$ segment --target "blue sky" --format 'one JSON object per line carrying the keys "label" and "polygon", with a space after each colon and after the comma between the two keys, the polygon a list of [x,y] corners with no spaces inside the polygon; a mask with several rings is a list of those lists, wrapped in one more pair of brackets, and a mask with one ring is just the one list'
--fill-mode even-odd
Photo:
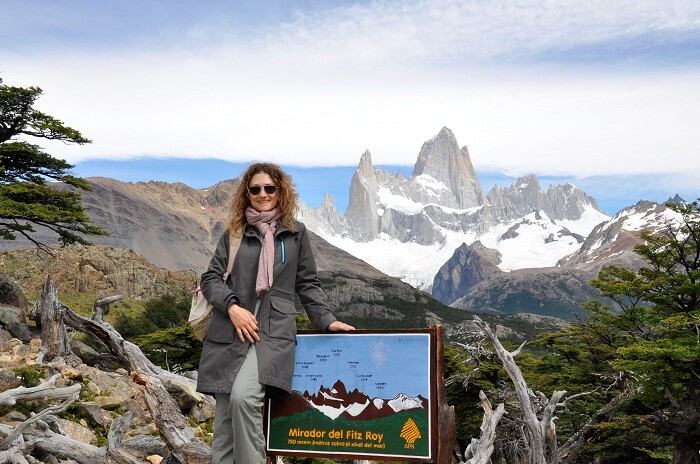
{"label": "blue sky", "polygon": [[[196,188],[207,188],[223,180],[239,177],[248,164],[214,159],[141,158],[128,160],[87,160],[78,162],[72,172],[81,177],[106,176],[129,182],[138,182],[156,179],[168,182],[181,182]],[[552,184],[572,183],[595,198],[601,210],[610,215],[642,199],[661,202],[678,193],[688,201],[700,197],[700,190],[697,185],[677,185],[677,176],[636,175],[632,176],[596,176],[581,178],[570,176],[538,176],[543,190]],[[318,207],[326,194],[330,194],[339,212],[344,212],[347,207],[350,181],[357,166],[314,167],[302,167],[290,165],[283,167],[293,178],[301,199],[307,206]],[[516,178],[502,173],[476,170],[482,186],[487,191],[496,184],[506,186],[515,182]],[[406,176],[411,176],[413,165],[380,165],[376,168],[392,172],[402,171]]]}
{"label": "blue sky", "polygon": [[[321,385],[330,388],[338,380],[342,380],[348,392],[356,388],[372,397],[391,399],[401,392],[410,396],[420,395],[429,399],[429,334],[409,334],[386,336],[364,335],[327,335],[298,337],[296,368],[292,388],[302,392],[307,389],[310,393],[315,393]],[[299,365],[305,362],[314,363],[305,369]]]}
{"label": "blue sky", "polygon": [[[556,1],[452,0],[335,2],[331,1],[101,1],[4,1],[0,13],[0,75],[8,84],[41,86],[46,91],[38,106],[80,130],[94,141],[85,147],[46,143],[46,149],[80,166],[97,159],[174,158],[213,158],[239,163],[262,159],[300,167],[355,166],[365,148],[371,151],[376,165],[412,166],[421,144],[446,126],[453,130],[461,145],[467,145],[477,171],[510,178],[533,172],[544,178],[572,179],[600,200],[602,194],[631,189],[630,198],[682,194],[694,196],[700,181],[700,2],[682,0]],[[165,170],[155,162],[153,170],[132,175],[159,179]],[[100,175],[120,177],[106,167]]]}

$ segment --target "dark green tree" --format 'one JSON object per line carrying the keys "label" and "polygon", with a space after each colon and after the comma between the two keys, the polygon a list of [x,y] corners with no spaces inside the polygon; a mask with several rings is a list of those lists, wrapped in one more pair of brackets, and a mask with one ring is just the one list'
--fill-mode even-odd
{"label": "dark green tree", "polygon": [[634,249],[648,264],[635,272],[615,267],[606,268],[592,283],[615,302],[621,312],[611,319],[611,323],[629,342],[617,349],[617,355],[611,366],[627,373],[640,387],[637,399],[654,411],[641,418],[642,422],[660,435],[672,439],[674,463],[700,464],[700,202],[681,204],[667,203],[668,207],[677,213],[678,218],[669,220],[663,231],[656,233],[642,233],[643,243]]}
{"label": "dark green tree", "polygon": [[[537,367],[540,381],[547,375],[557,384],[577,384],[592,390],[598,383],[600,395],[588,396],[588,404],[599,410],[597,423],[585,433],[587,443],[577,462],[590,462],[594,457],[600,462],[669,462],[691,464],[700,464],[700,203],[666,204],[675,214],[660,231],[641,233],[642,243],[635,247],[635,252],[645,259],[646,264],[636,271],[612,266],[604,268],[592,282],[608,302],[594,301],[585,306],[591,315],[588,320],[562,331],[541,337],[537,344],[554,354],[543,356]],[[571,433],[582,425],[571,422]],[[616,385],[609,383],[617,377]]]}
{"label": "dark green tree", "polygon": [[36,238],[35,226],[40,226],[55,232],[62,245],[73,243],[88,243],[81,235],[105,235],[105,231],[91,224],[80,202],[79,193],[49,186],[48,181],[58,181],[80,190],[90,190],[86,180],[68,174],[73,166],[43,151],[41,147],[15,138],[19,136],[25,138],[32,137],[69,143],[83,144],[91,142],[76,130],[66,126],[59,120],[32,107],[43,91],[37,87],[19,87],[4,85],[0,78],[0,238],[13,241],[19,233],[39,247],[46,249],[46,245]]}
{"label": "dark green tree", "polygon": [[137,337],[135,341],[152,362],[177,373],[197,369],[202,348],[202,344],[194,335],[190,325],[182,325],[159,330]]}

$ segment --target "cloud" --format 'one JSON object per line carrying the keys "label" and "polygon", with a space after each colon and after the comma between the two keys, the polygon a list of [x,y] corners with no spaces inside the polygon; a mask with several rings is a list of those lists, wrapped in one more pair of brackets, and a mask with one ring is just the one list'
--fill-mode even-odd
{"label": "cloud", "polygon": [[388,355],[389,349],[383,341],[381,341],[374,344],[371,348],[371,358],[374,365],[376,369],[382,369],[386,364],[388,360]]}
{"label": "cloud", "polygon": [[373,2],[314,11],[297,11],[291,20],[260,25],[244,34],[224,18],[213,23],[199,16],[193,23],[157,29],[158,45],[118,47],[95,52],[92,48],[19,54],[0,50],[0,73],[10,84],[39,85],[46,91],[38,106],[83,131],[95,144],[82,147],[46,144],[55,153],[73,162],[94,157],[125,158],[137,156],[214,157],[235,161],[266,159],[289,165],[354,165],[367,147],[378,164],[413,164],[422,143],[445,125],[453,129],[461,144],[468,145],[476,168],[516,175],[532,171],[542,174],[580,176],[677,171],[679,164],[700,173],[699,134],[695,127],[700,115],[699,63],[643,69],[609,69],[608,64],[579,67],[570,64],[582,47],[605,49],[606,44],[648,39],[682,48],[700,28],[699,2],[488,2],[426,1],[422,2]]}

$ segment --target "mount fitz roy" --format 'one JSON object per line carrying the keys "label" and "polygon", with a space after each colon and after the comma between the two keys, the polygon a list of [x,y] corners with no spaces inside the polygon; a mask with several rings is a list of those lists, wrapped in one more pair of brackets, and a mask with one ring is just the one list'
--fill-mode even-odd
{"label": "mount fitz roy", "polygon": [[[475,175],[467,147],[460,148],[451,130],[444,128],[421,148],[411,177],[374,168],[369,151],[363,154],[351,182],[349,205],[345,214],[338,213],[329,195],[318,209],[302,207],[298,216],[315,234],[310,234],[319,271],[331,307],[342,318],[363,327],[412,327],[460,321],[466,316],[463,311],[486,313],[525,318],[541,327],[546,316],[571,320],[580,314],[582,303],[599,295],[588,283],[604,264],[616,264],[635,269],[642,261],[633,251],[642,231],[657,232],[680,218],[666,206],[644,200],[609,217],[599,210],[594,199],[572,185],[552,185],[543,191],[535,175],[523,176],[507,187],[497,186],[485,193]],[[182,184],[156,181],[130,183],[107,178],[88,178],[92,190],[80,193],[82,203],[95,225],[110,231],[108,236],[89,237],[93,243],[135,251],[153,264],[171,271],[191,270],[196,276],[205,268],[220,234],[225,230],[230,198],[239,180],[224,180],[204,190]],[[70,247],[65,252],[76,254],[77,274],[70,282],[79,291],[84,282],[125,283],[116,294],[145,287],[148,279],[138,266],[112,259],[128,250]],[[33,258],[34,244],[21,237],[13,241],[0,241],[0,251],[30,248],[16,253],[0,253],[0,261],[25,261]],[[55,233],[38,227],[36,238],[47,244],[57,244]],[[55,183],[53,188],[70,189],[66,184]]]}
{"label": "mount fitz roy", "polygon": [[459,247],[479,241],[481,247],[497,251],[499,256],[497,266],[501,271],[554,266],[562,259],[578,250],[592,229],[598,224],[609,219],[598,207],[594,199],[571,184],[552,185],[544,192],[536,176],[531,174],[517,179],[510,187],[495,186],[488,193],[484,192],[475,173],[467,147],[460,148],[451,129],[443,128],[437,135],[423,144],[410,177],[373,168],[370,151],[362,154],[359,165],[352,178],[347,212],[339,215],[328,195],[319,208],[302,210],[301,216],[310,228],[335,245],[363,259],[384,272],[396,276],[421,289],[430,290],[437,273]]}

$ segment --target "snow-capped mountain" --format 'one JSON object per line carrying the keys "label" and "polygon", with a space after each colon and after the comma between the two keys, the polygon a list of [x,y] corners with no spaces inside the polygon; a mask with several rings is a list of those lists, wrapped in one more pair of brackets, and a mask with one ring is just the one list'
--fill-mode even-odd
{"label": "snow-capped mountain", "polygon": [[636,204],[620,211],[607,221],[599,224],[590,232],[580,248],[571,254],[564,257],[558,262],[558,266],[574,266],[582,269],[593,270],[597,269],[604,264],[616,264],[628,267],[637,267],[642,261],[633,251],[634,246],[641,243],[640,236],[642,231],[654,233],[663,231],[670,224],[680,224],[681,215],[662,204],[642,200]]}
{"label": "snow-capped mountain", "polygon": [[370,151],[364,152],[351,181],[348,208],[344,216],[337,212],[331,198],[327,196],[321,208],[301,210],[301,218],[309,227],[331,243],[366,261],[384,272],[401,279],[418,288],[429,290],[435,275],[459,246],[480,240],[484,246],[498,250],[501,254],[500,269],[506,271],[523,268],[554,266],[562,258],[576,251],[594,226],[610,218],[599,210],[594,199],[571,184],[551,186],[544,192],[535,175],[518,178],[511,186],[494,188],[485,195],[476,176],[466,145],[460,149],[452,130],[443,128],[436,136],[423,144],[410,177],[373,168]]}

